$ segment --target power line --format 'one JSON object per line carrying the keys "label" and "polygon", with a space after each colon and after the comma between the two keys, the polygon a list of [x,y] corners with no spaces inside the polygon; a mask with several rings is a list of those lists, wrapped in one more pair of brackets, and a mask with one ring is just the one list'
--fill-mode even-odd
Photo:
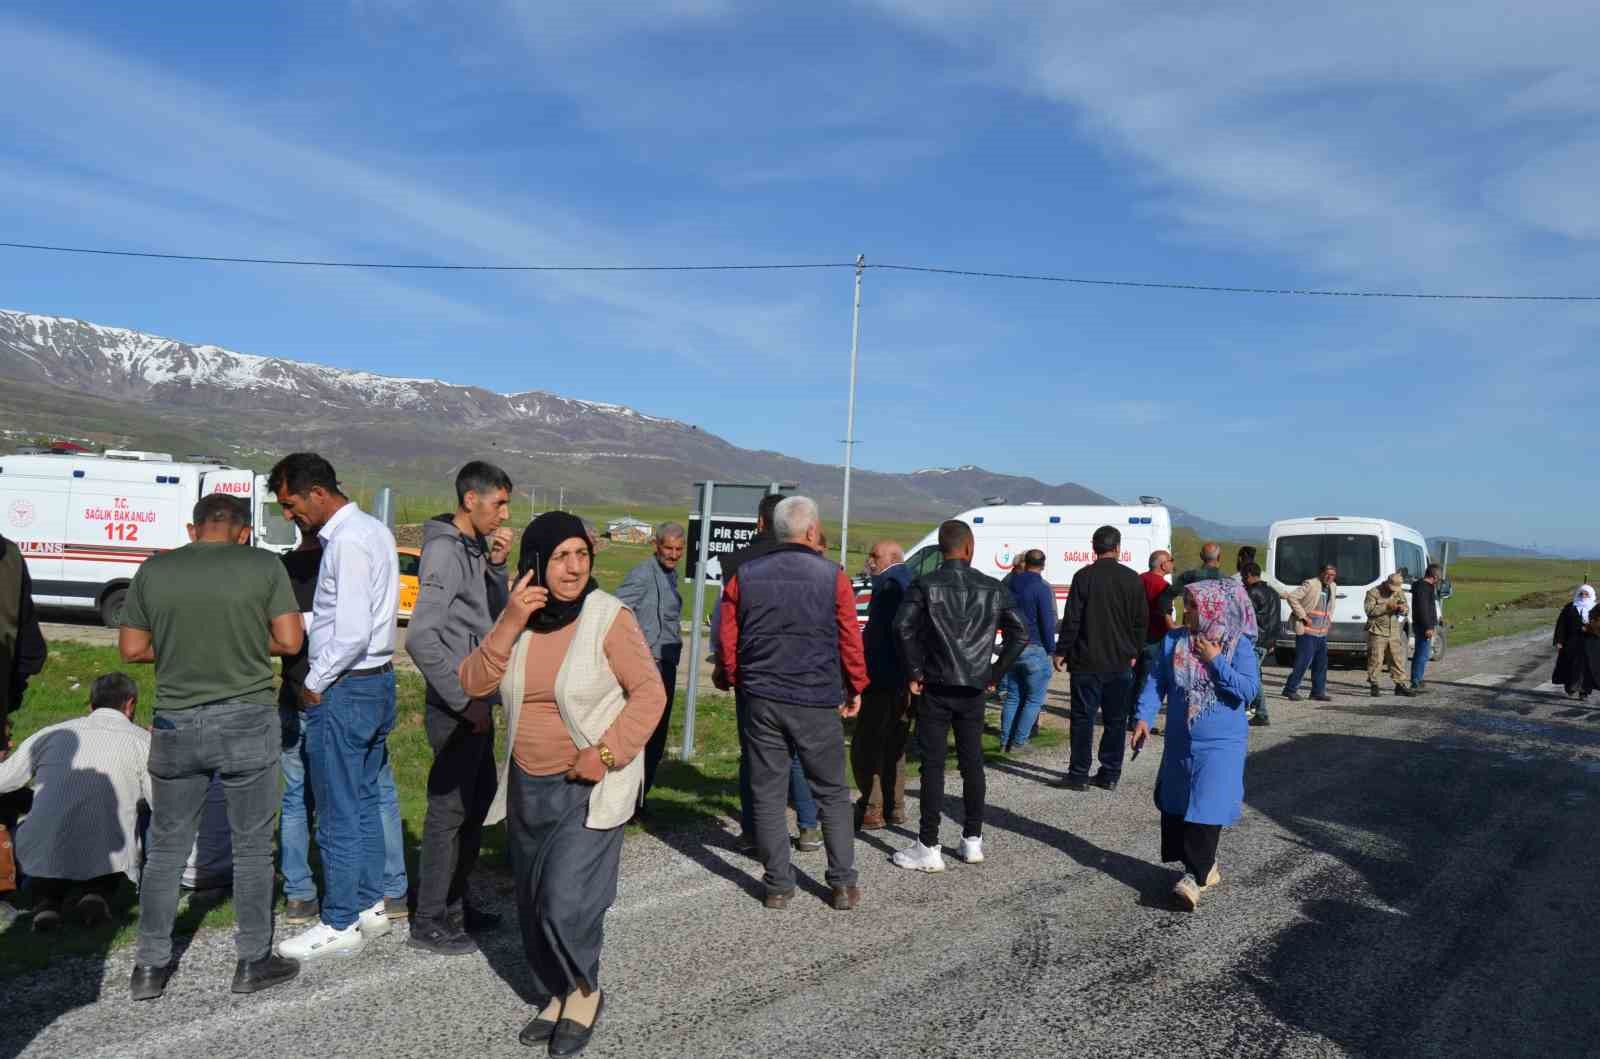
{"label": "power line", "polygon": [[[320,268],[464,272],[533,273],[544,272],[586,272],[603,273],[783,271],[857,268],[856,261],[749,264],[593,265],[514,265],[330,260],[171,253],[154,251],[79,247],[0,241],[0,248],[42,252],[188,262]],[[864,268],[961,277],[1076,285],[1268,296],[1515,302],[1598,302],[1600,295],[1575,295],[1419,292],[1247,286],[1159,281],[1125,280],[1091,277],[1008,272],[890,263],[867,263]]]}
{"label": "power line", "polygon": [[754,264],[607,265],[505,265],[319,260],[168,253],[164,252],[59,246],[10,242],[0,242],[2,248],[72,254],[123,257],[173,261],[325,268],[443,271],[509,272],[669,272],[791,270],[854,267],[854,262]]}
{"label": "power line", "polygon": [[1600,295],[1478,294],[1251,287],[1151,281],[1141,281],[984,271],[926,266],[879,263],[867,267],[881,269],[969,277],[1082,285],[1160,289],[1199,292],[1262,295],[1442,300],[1600,302]]}

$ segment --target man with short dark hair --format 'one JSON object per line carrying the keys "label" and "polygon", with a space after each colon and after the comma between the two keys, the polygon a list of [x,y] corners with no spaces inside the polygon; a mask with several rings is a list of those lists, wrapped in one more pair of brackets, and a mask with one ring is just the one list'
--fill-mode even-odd
{"label": "man with short dark hair", "polygon": [[723,584],[721,667],[724,680],[745,692],[749,721],[745,743],[750,761],[755,836],[765,868],[765,906],[774,909],[786,908],[795,890],[784,811],[791,758],[797,753],[818,803],[833,909],[852,910],[861,898],[854,858],[853,812],[844,773],[844,739],[839,717],[855,717],[868,679],[851,582],[839,565],[817,552],[822,527],[815,503],[805,496],[790,496],[777,505],[772,516],[776,546],[738,565],[734,577]]}
{"label": "man with short dark hair", "polygon": [[237,962],[232,991],[249,993],[285,982],[298,974],[298,963],[272,954],[272,838],[278,807],[279,723],[274,711],[272,656],[293,656],[301,647],[304,631],[283,565],[274,554],[250,547],[251,513],[246,501],[214,493],[195,504],[189,545],[146,559],[128,589],[117,646],[125,663],[154,662],[157,690],[149,763],[152,814],[148,832],[148,857],[141,886],[139,932],[130,988],[134,1001],[161,997],[172,969],[171,946],[180,879],[194,843],[200,813],[213,777],[222,777],[232,840]]}
{"label": "man with short dark hair", "polygon": [[1437,563],[1429,562],[1426,567],[1424,576],[1412,584],[1412,624],[1414,635],[1413,655],[1411,663],[1411,690],[1415,695],[1426,692],[1424,680],[1426,670],[1440,625],[1437,590],[1443,576],[1443,568]]}
{"label": "man with short dark hair", "polygon": [[1236,555],[1236,569],[1231,578],[1243,584],[1245,576],[1244,572],[1246,567],[1256,562],[1257,551],[1254,546],[1244,545],[1239,548]]}
{"label": "man with short dark hair", "polygon": [[[911,582],[894,626],[904,660],[910,693],[918,697],[916,733],[921,752],[920,828],[917,842],[893,854],[895,866],[926,872],[942,872],[945,867],[939,841],[948,732],[954,728],[958,764],[962,778],[964,816],[958,857],[969,864],[983,862],[982,832],[986,794],[982,745],[986,691],[992,690],[1028,644],[1027,628],[1009,591],[997,581],[971,568],[975,543],[970,526],[958,519],[942,523],[937,537],[943,561],[939,568]],[[991,662],[996,629],[1003,639],[998,660]]]}
{"label": "man with short dark hair", "polygon": [[478,950],[471,933],[497,926],[500,917],[473,907],[467,885],[480,853],[483,824],[497,791],[493,710],[498,698],[476,699],[465,693],[458,675],[460,665],[487,635],[504,608],[508,592],[506,563],[513,537],[506,526],[512,482],[504,469],[477,459],[461,467],[454,483],[459,507],[426,523],[419,567],[419,588],[407,634],[407,650],[425,679],[424,728],[434,759],[428,775],[426,809],[419,852],[416,907],[407,945],[436,955],[462,955]]}
{"label": "man with short dark hair", "polygon": [[911,580],[900,543],[883,539],[872,545],[867,558],[868,569],[872,571],[871,594],[863,637],[869,683],[862,695],[862,705],[851,741],[851,763],[860,797],[857,807],[858,826],[863,830],[880,830],[889,824],[906,822],[904,795],[905,780],[904,754],[910,726],[911,699],[893,625]]}
{"label": "man with short dark hair", "polygon": [[[1121,532],[1109,524],[1096,530],[1091,541],[1096,560],[1078,571],[1073,579],[1057,645],[1056,669],[1070,669],[1072,709],[1070,725],[1071,749],[1066,789],[1084,791],[1091,783],[1108,791],[1116,789],[1122,767],[1135,669],[1149,623],[1150,606],[1140,576],[1120,563]],[[1096,717],[1104,718],[1099,750],[1100,767],[1091,781],[1089,774]]]}
{"label": "man with short dark hair", "polygon": [[367,942],[393,929],[384,898],[386,839],[382,810],[382,772],[388,761],[387,738],[396,718],[394,654],[398,597],[398,560],[393,534],[379,521],[363,512],[341,492],[333,466],[315,453],[294,453],[279,461],[268,476],[268,486],[288,519],[321,539],[323,551],[309,631],[308,669],[301,691],[309,779],[316,801],[318,845],[322,855],[325,882],[319,923],[277,946],[282,955],[299,960],[359,952]]}
{"label": "man with short dark hair", "polygon": [[[1173,555],[1168,551],[1159,548],[1150,555],[1148,571],[1139,575],[1147,602],[1148,614],[1143,647],[1140,652],[1129,703],[1137,702],[1145,680],[1159,661],[1162,643],[1167,633],[1178,627],[1172,616],[1175,589],[1169,580],[1174,564]],[[1135,711],[1130,709],[1128,722],[1131,729],[1136,722]]]}
{"label": "man with short dark hair", "polygon": [[122,672],[99,676],[92,684],[88,715],[43,728],[22,742],[16,753],[0,764],[0,795],[32,786],[36,791],[32,807],[16,833],[15,852],[19,867],[30,876],[33,895],[32,930],[50,932],[60,924],[63,900],[71,888],[82,892],[76,911],[82,925],[92,928],[110,921],[110,900],[124,877],[138,884],[140,868],[137,822],[140,809],[152,802],[148,763],[151,735],[133,722],[138,696],[137,685]]}
{"label": "man with short dark hair", "polygon": [[[1261,664],[1274,643],[1281,628],[1281,601],[1276,591],[1263,580],[1261,567],[1252,560],[1242,568],[1244,586],[1252,604],[1258,627],[1258,635],[1255,641],[1259,673]],[[1250,723],[1255,726],[1269,726],[1270,719],[1262,683],[1258,681],[1256,696],[1251,706]]]}
{"label": "man with short dark hair", "polygon": [[645,747],[645,776],[640,795],[640,808],[642,812],[666,748],[682,646],[681,620],[682,598],[678,585],[677,567],[685,552],[686,534],[682,524],[668,521],[656,526],[653,544],[654,554],[634,566],[625,577],[615,594],[633,612],[648,643],[666,691],[666,706],[656,727]]}
{"label": "man with short dark hair", "polygon": [[1028,643],[1007,673],[1003,683],[1005,691],[1001,714],[1000,739],[1002,753],[1024,749],[1035,731],[1046,697],[1052,673],[1050,657],[1054,650],[1057,627],[1057,609],[1053,587],[1042,577],[1047,558],[1041,549],[1030,549],[1023,554],[1023,568],[1013,573],[1008,588],[1027,631]]}
{"label": "man with short dark hair", "polygon": [[1294,665],[1284,688],[1284,697],[1290,701],[1299,701],[1298,689],[1308,668],[1311,672],[1313,684],[1311,698],[1316,701],[1332,701],[1327,689],[1328,650],[1327,643],[1337,591],[1337,569],[1332,563],[1324,565],[1317,578],[1309,579],[1297,588],[1282,593],[1282,598],[1289,603],[1294,620],[1296,651]]}

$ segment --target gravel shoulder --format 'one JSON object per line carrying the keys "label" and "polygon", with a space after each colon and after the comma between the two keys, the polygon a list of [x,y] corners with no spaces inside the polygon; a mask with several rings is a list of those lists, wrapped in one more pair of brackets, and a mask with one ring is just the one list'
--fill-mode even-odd
{"label": "gravel shoulder", "polygon": [[[1157,818],[1150,800],[1160,744],[1127,768],[1119,791],[1070,793],[1053,786],[1067,768],[1064,750],[990,767],[985,863],[931,876],[895,870],[887,860],[910,832],[861,834],[855,847],[866,895],[858,911],[837,914],[823,904],[822,855],[798,855],[802,893],[785,913],[761,908],[759,866],[735,853],[729,832],[713,830],[632,839],[625,845],[620,898],[608,918],[604,982],[611,998],[590,1054],[601,1056],[1003,1056],[1580,1054],[1594,1051],[1600,1024],[1589,986],[1600,973],[1592,852],[1600,835],[1600,708],[1578,706],[1544,686],[1552,657],[1541,631],[1460,648],[1430,674],[1434,695],[1414,700],[1367,698],[1363,671],[1335,669],[1332,704],[1273,702],[1273,726],[1253,731],[1244,820],[1222,837],[1223,882],[1192,915],[1172,911],[1165,896],[1175,873],[1156,863]],[[0,1057],[327,1054],[346,1056],[527,1055],[515,1035],[530,1015],[518,940],[511,926],[487,938],[483,954],[446,961],[407,950],[397,932],[350,961],[309,965],[296,982],[252,998],[231,996],[232,937],[220,932],[195,936],[164,999],[135,1006],[125,998],[132,951],[64,962],[5,985]],[[1281,687],[1283,671],[1268,668],[1269,694]],[[960,830],[947,820],[943,839],[952,846]],[[946,809],[960,812],[953,781]],[[1051,712],[1066,709],[1058,686]]]}

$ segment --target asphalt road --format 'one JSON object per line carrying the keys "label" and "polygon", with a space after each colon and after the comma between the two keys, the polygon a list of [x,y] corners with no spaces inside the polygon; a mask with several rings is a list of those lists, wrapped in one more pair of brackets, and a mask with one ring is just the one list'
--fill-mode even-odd
{"label": "asphalt road", "polygon": [[[1253,731],[1244,820],[1222,836],[1223,882],[1193,914],[1172,911],[1166,897],[1175,873],[1156,863],[1157,819],[1150,797],[1160,744],[1131,765],[1118,792],[1058,790],[1065,754],[1034,756],[989,770],[988,862],[929,876],[895,870],[886,857],[909,836],[879,831],[856,842],[866,895],[858,911],[835,913],[822,904],[822,855],[800,855],[802,893],[786,912],[768,912],[758,903],[759,871],[711,821],[702,833],[628,840],[619,900],[609,917],[604,979],[609,998],[594,1056],[748,1056],[1571,1055],[1600,1052],[1597,844],[1600,833],[1600,708],[1580,708],[1540,687],[1550,671],[1546,633],[1453,650],[1426,699],[1367,698],[1362,673],[1336,670],[1332,705],[1274,702],[1274,726]],[[125,998],[132,950],[57,964],[41,974],[0,980],[0,1056],[287,1056],[526,1055],[515,1035],[530,1015],[515,930],[503,929],[478,956],[443,961],[405,949],[398,931],[350,961],[309,965],[297,981],[252,998],[229,994],[233,942],[226,933],[196,936],[163,1000],[134,1006]]]}

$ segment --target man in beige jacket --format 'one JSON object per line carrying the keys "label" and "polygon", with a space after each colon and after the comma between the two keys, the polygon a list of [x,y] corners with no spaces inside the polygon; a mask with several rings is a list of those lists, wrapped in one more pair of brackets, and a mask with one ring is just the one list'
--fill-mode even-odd
{"label": "man in beige jacket", "polygon": [[1386,666],[1397,695],[1408,697],[1412,695],[1402,662],[1405,651],[1404,621],[1407,611],[1403,575],[1396,573],[1367,591],[1364,601],[1364,611],[1367,617],[1366,636],[1368,657],[1367,677],[1372,697],[1380,697],[1379,674]]}
{"label": "man in beige jacket", "polygon": [[1322,568],[1319,577],[1305,581],[1300,587],[1283,593],[1283,598],[1289,603],[1293,617],[1296,640],[1295,662],[1284,688],[1284,697],[1291,701],[1299,701],[1298,688],[1309,666],[1312,677],[1312,700],[1325,702],[1332,701],[1327,689],[1328,650],[1327,643],[1334,601],[1337,597],[1336,568],[1330,563]]}

